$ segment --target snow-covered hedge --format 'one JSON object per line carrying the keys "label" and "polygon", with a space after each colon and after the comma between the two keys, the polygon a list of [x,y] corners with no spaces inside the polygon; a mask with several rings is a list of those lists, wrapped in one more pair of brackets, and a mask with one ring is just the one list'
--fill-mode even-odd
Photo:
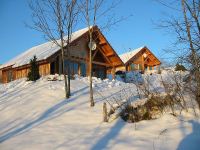
{"label": "snow-covered hedge", "polygon": [[126,77],[125,81],[129,83],[143,83],[144,81],[142,77],[142,74],[138,71],[129,71],[131,72],[126,72]]}

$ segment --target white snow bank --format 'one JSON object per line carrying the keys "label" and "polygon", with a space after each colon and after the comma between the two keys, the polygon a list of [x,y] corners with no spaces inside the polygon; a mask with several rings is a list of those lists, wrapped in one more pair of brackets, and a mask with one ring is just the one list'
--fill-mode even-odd
{"label": "white snow bank", "polygon": [[[93,80],[96,86],[103,85],[101,94],[102,94],[108,98],[104,99],[94,93],[95,107],[91,108],[89,104],[89,96],[88,79],[86,78],[79,77],[75,80],[71,80],[71,87],[72,97],[66,100],[64,92],[64,81],[47,81],[46,76],[35,82],[26,82],[26,79],[17,80],[0,86],[0,91],[4,91],[0,95],[0,149],[5,150],[9,150],[13,149],[18,150],[33,150],[37,149],[44,150],[63,150],[67,149],[72,150],[76,149],[87,150],[98,150],[102,149],[111,150],[128,150],[132,149],[139,150],[149,149],[162,150],[169,150],[173,149],[181,150],[186,149],[195,150],[199,150],[200,128],[200,121],[196,119],[193,113],[193,110],[189,109],[188,112],[182,112],[182,115],[178,118],[168,114],[166,114],[159,119],[147,121],[142,121],[135,124],[126,123],[120,119],[115,120],[109,123],[103,123],[102,109],[103,103],[110,99],[111,96],[118,97],[120,96],[119,92],[125,88],[124,97],[128,96],[129,90],[133,90],[136,94],[133,84],[127,84],[116,81],[108,80],[101,80],[94,78]],[[112,83],[120,83],[121,85],[114,86],[110,88],[107,86]]]}
{"label": "white snow bank", "polygon": [[143,77],[142,79],[142,74],[138,71],[129,71],[131,72],[126,72],[126,80],[125,78],[126,82],[135,83],[139,83],[140,84],[144,82]]}
{"label": "white snow bank", "polygon": [[[106,79],[102,80],[101,78],[93,77],[92,78],[92,85],[94,89],[95,87],[95,90],[100,91],[107,89],[109,89],[115,87],[123,86],[125,83],[121,81],[113,79],[114,80]],[[81,81],[87,84],[88,86],[89,84],[89,77],[81,77],[77,75],[75,75],[75,80]]]}

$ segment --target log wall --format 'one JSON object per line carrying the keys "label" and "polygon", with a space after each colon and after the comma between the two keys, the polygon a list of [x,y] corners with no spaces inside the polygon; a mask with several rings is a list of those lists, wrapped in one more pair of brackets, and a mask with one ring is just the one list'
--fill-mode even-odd
{"label": "log wall", "polygon": [[2,83],[2,70],[0,70],[0,83]]}
{"label": "log wall", "polygon": [[[0,70],[0,82],[3,83],[7,83],[14,80],[27,77],[30,70],[30,68],[27,64],[27,66],[25,66],[22,68],[11,68],[4,70]],[[41,76],[49,75],[50,73],[50,63],[46,63],[44,64],[40,64],[39,67],[39,72]]]}
{"label": "log wall", "polygon": [[27,77],[28,74],[30,69],[29,68],[26,68],[22,69],[17,69],[15,72],[15,79],[19,79],[22,78]]}
{"label": "log wall", "polygon": [[45,76],[50,74],[50,63],[45,63],[47,64],[43,64],[39,65],[39,70],[40,76]]}

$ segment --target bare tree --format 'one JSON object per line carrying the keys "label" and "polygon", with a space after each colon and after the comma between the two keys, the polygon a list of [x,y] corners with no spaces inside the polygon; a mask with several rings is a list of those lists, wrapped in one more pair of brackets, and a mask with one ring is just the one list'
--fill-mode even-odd
{"label": "bare tree", "polygon": [[[166,6],[176,11],[176,12],[183,17],[180,17],[174,16],[167,20],[164,20],[160,26],[163,27],[167,28],[175,33],[177,41],[174,43],[174,47],[176,50],[176,54],[180,54],[179,55],[178,57],[180,62],[186,63],[191,72],[191,75],[194,76],[195,84],[195,99],[200,109],[200,25],[199,20],[200,16],[200,1],[198,0],[187,0],[171,1],[155,0]],[[172,7],[171,3],[176,3],[178,7],[179,8]]]}
{"label": "bare tree", "polygon": [[[123,20],[127,19],[123,17],[119,18],[116,19],[112,11],[120,2],[122,0],[109,0],[111,1],[103,0],[79,0],[78,5],[80,9],[81,13],[83,17],[82,21],[87,25],[89,33],[89,44],[88,42],[89,48],[89,78],[90,86],[89,84],[90,90],[90,106],[93,107],[95,103],[94,102],[93,94],[92,81],[92,51],[94,47],[99,46],[95,44],[95,39],[93,35],[95,35],[93,33],[95,32],[94,27],[97,25],[102,29],[110,28],[112,26]],[[111,15],[106,16],[109,12]]]}
{"label": "bare tree", "polygon": [[[70,68],[69,64],[70,58],[70,53],[69,51],[72,33],[72,30],[78,14],[78,9],[76,9],[76,0],[35,0],[30,2],[30,8],[32,12],[33,21],[33,25],[29,26],[30,27],[39,31],[43,33],[45,38],[60,47],[61,51],[62,65],[62,71],[64,75],[65,87],[65,93],[66,98],[70,98]],[[67,67],[68,81],[67,78],[65,68],[65,59],[67,57]],[[64,36],[67,35],[67,37]],[[66,51],[65,49],[66,46]]]}
{"label": "bare tree", "polygon": [[[186,1],[185,0],[181,0],[183,14],[184,16],[184,21],[187,35],[187,39],[189,46],[190,54],[188,59],[192,66],[194,72],[194,76],[197,84],[196,87],[196,100],[199,106],[199,110],[200,108],[200,57],[199,53],[200,47],[200,30],[199,21],[200,5],[200,1],[198,0],[199,1],[192,0],[192,3],[190,4]],[[188,18],[187,13],[188,10],[189,12],[190,18]],[[191,21],[188,20],[192,19],[191,20]],[[195,33],[190,33],[193,32]],[[195,25],[192,25],[193,24]]]}

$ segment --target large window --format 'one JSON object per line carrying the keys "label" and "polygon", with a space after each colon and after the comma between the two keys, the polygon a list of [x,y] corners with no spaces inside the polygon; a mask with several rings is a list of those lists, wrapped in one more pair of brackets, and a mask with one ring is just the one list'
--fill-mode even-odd
{"label": "large window", "polygon": [[67,66],[68,60],[64,60],[64,73],[68,74],[67,73]]}
{"label": "large window", "polygon": [[69,61],[65,60],[64,62],[65,68],[65,72],[67,75],[67,71],[68,67],[67,69],[67,63],[69,63],[70,69],[70,75],[73,75],[78,74],[78,63],[73,61]]}
{"label": "large window", "polygon": [[70,62],[70,74],[73,75],[78,74],[78,63],[74,62]]}

